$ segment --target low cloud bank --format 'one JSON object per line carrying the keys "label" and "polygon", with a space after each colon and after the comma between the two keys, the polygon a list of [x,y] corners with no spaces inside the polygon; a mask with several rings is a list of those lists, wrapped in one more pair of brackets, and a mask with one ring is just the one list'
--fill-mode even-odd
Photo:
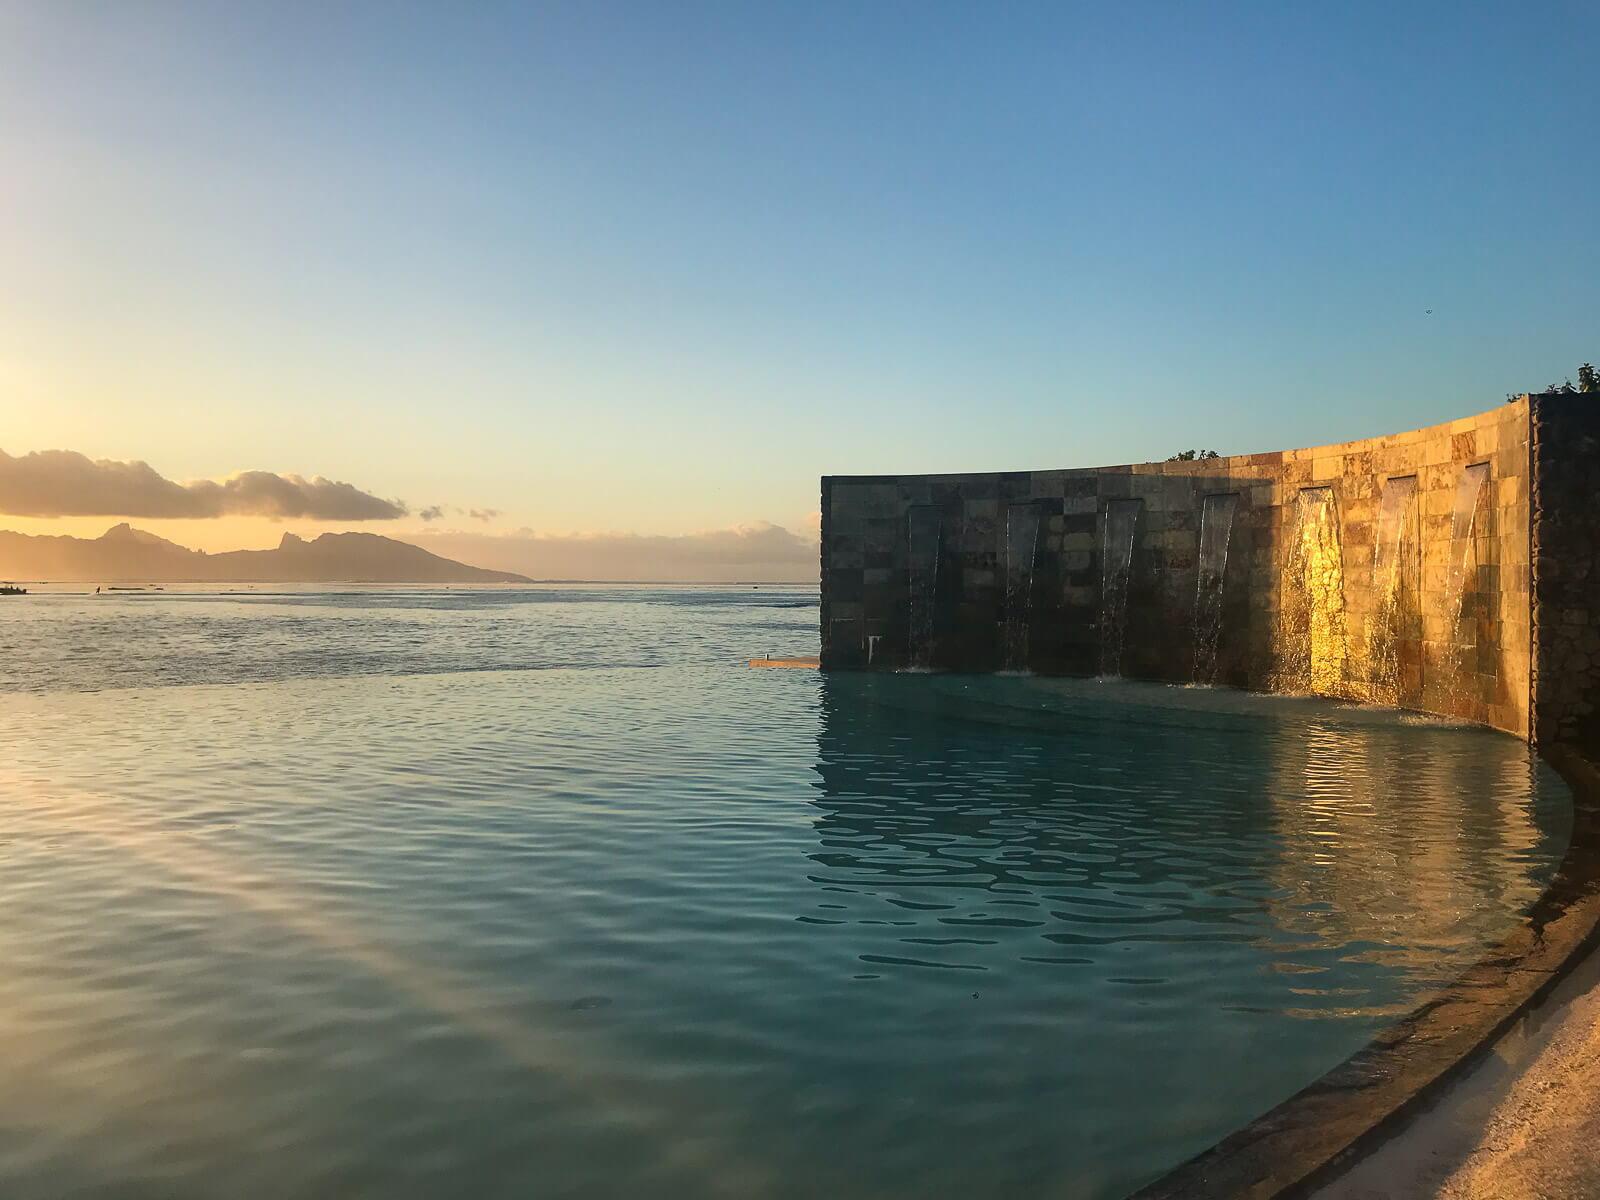
{"label": "low cloud bank", "polygon": [[341,521],[391,520],[407,515],[405,504],[381,498],[339,481],[247,470],[220,481],[199,480],[181,484],[163,477],[146,463],[93,460],[73,451],[49,450],[13,457],[0,450],[0,513],[31,517],[99,516],[178,519],[253,516]]}
{"label": "low cloud bank", "polygon": [[622,533],[545,534],[526,529],[500,534],[459,531],[421,533],[410,539],[431,552],[491,569],[514,572],[538,579],[555,579],[663,582],[702,582],[719,581],[788,582],[816,580],[819,569],[818,541],[813,538],[764,521],[726,529],[674,536],[651,536]]}
{"label": "low cloud bank", "polygon": [[459,516],[467,516],[477,521],[487,523],[500,515],[500,510],[489,508],[473,508],[469,509],[456,506],[448,510],[445,505],[430,505],[419,510],[417,516],[426,523],[442,519],[447,515],[447,511],[452,511]]}

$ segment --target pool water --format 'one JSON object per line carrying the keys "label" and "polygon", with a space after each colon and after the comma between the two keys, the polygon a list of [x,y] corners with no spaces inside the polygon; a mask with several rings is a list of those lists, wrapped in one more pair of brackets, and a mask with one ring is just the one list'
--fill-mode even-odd
{"label": "pool water", "polygon": [[1328,703],[1125,683],[748,670],[749,656],[815,652],[815,590],[613,589],[30,597],[0,613],[0,791],[9,817],[0,829],[0,1192],[9,1197],[854,1197],[1123,1196],[1303,1087],[1481,955],[1539,895],[1567,845],[1571,798],[1520,742],[1498,734]]}

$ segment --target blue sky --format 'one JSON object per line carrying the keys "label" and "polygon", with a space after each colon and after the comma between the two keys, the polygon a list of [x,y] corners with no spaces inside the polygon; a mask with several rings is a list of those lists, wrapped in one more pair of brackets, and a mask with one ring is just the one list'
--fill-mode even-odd
{"label": "blue sky", "polygon": [[[823,473],[1056,467],[1159,458],[1189,445],[1239,452],[1344,440],[1446,420],[1564,377],[1600,353],[1600,7],[1591,3],[1449,4],[233,4],[10,3],[0,7],[0,448],[146,460],[169,478],[219,477],[244,468],[329,475],[414,507],[496,508],[496,528],[673,534],[760,521],[803,527]],[[223,540],[275,542],[279,531],[234,523]]]}

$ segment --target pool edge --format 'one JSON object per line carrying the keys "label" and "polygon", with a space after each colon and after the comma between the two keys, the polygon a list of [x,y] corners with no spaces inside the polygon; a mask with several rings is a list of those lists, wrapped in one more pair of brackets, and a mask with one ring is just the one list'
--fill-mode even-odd
{"label": "pool edge", "polygon": [[1297,1200],[1325,1184],[1403,1128],[1409,1120],[1468,1069],[1600,943],[1600,770],[1570,748],[1558,746],[1539,753],[1562,777],[1573,793],[1574,819],[1571,841],[1553,880],[1521,924],[1448,987],[1376,1036],[1368,1045],[1273,1109],[1129,1196],[1126,1200]]}

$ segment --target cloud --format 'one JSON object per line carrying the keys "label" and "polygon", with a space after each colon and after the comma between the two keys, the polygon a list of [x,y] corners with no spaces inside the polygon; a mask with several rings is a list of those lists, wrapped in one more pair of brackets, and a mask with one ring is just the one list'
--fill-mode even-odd
{"label": "cloud", "polygon": [[819,568],[818,540],[765,521],[730,528],[675,536],[650,536],[628,533],[546,534],[527,529],[506,533],[462,531],[427,532],[410,539],[435,553],[492,569],[511,571],[539,579],[698,582],[716,581],[785,582],[816,580]]}
{"label": "cloud", "polygon": [[[499,515],[499,509],[469,509],[453,506],[448,510],[462,516],[468,516],[482,522],[488,522]],[[424,522],[430,522],[442,519],[448,511],[445,505],[432,505],[419,510],[416,515]]]}
{"label": "cloud", "polygon": [[406,506],[399,501],[383,499],[340,481],[246,470],[221,481],[199,480],[181,484],[164,478],[146,463],[93,460],[73,451],[51,450],[13,457],[0,450],[0,513],[30,517],[109,516],[155,518],[207,518],[234,516],[362,521],[395,519],[406,515]]}

